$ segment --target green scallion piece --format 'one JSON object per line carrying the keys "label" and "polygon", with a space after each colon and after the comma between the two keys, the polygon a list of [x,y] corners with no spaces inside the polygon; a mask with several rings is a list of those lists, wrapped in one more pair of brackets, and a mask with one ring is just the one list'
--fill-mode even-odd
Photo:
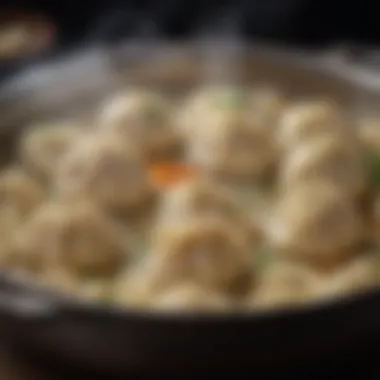
{"label": "green scallion piece", "polygon": [[367,152],[364,156],[364,163],[368,178],[369,185],[372,190],[376,190],[380,189],[380,152]]}
{"label": "green scallion piece", "polygon": [[254,250],[253,254],[254,264],[259,270],[262,270],[272,263],[275,257],[275,250],[269,247],[264,246],[262,247]]}
{"label": "green scallion piece", "polygon": [[217,101],[218,106],[225,108],[236,108],[244,106],[246,103],[246,99],[247,99],[245,90],[240,89],[236,89],[228,91],[219,94]]}

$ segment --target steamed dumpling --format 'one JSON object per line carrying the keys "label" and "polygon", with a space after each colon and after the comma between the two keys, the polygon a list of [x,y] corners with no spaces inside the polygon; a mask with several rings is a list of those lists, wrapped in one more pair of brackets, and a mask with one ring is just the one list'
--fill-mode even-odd
{"label": "steamed dumpling", "polygon": [[171,234],[167,234],[155,241],[153,247],[156,255],[160,258],[161,276],[170,283],[189,281],[217,290],[225,290],[232,286],[243,275],[250,271],[252,250],[249,237],[246,232],[221,218],[200,218],[191,221],[173,230]]}
{"label": "steamed dumpling", "polygon": [[181,224],[185,224],[192,219],[202,217],[219,217],[231,222],[239,226],[250,234],[252,239],[253,244],[258,243],[261,239],[261,231],[259,225],[256,223],[245,214],[242,207],[235,200],[234,194],[221,185],[219,185],[213,181],[202,178],[194,178],[179,185],[166,193],[163,198],[161,206],[159,210],[158,233],[163,234],[165,230],[175,228]]}
{"label": "steamed dumpling", "polygon": [[247,105],[248,98],[248,94],[246,90],[237,86],[217,85],[206,86],[197,90],[190,96],[182,107],[179,112],[177,123],[178,127],[182,134],[189,137],[200,132],[205,128],[208,128],[208,118],[215,113],[224,112],[228,110],[238,112],[244,112]]}
{"label": "steamed dumpling", "polygon": [[0,254],[0,265],[6,265],[7,257],[8,245],[14,232],[21,227],[27,217],[37,209],[42,203],[44,199],[44,192],[39,185],[30,177],[20,169],[11,167],[3,170],[0,174],[0,237],[1,241]]}
{"label": "steamed dumpling", "polygon": [[321,294],[325,297],[345,296],[363,292],[375,286],[380,284],[380,257],[378,253],[368,253],[355,258],[340,267],[330,275],[323,285],[320,290]]}
{"label": "steamed dumpling", "polygon": [[154,194],[154,190],[148,178],[140,157],[133,146],[129,146],[113,138],[102,139],[99,135],[76,147],[59,165],[57,176],[57,191],[62,196],[83,196],[95,202],[109,211],[119,213],[141,212],[151,205]]}
{"label": "steamed dumpling", "polygon": [[319,297],[319,290],[322,279],[320,275],[308,267],[296,263],[279,261],[269,266],[262,274],[258,280],[257,287],[253,294],[253,298],[249,302],[255,308],[269,308],[300,305],[308,302]]}
{"label": "steamed dumpling", "polygon": [[167,289],[166,279],[162,276],[161,265],[161,260],[154,255],[144,256],[144,259],[123,271],[116,277],[113,292],[113,300],[118,304],[126,306],[131,306],[141,308],[145,308],[151,306],[157,296],[165,290]]}
{"label": "steamed dumpling", "polygon": [[32,178],[19,168],[9,168],[0,172],[0,215],[9,211],[12,211],[22,217],[27,215],[40,205],[44,199],[44,192],[40,185]]}
{"label": "steamed dumpling", "polygon": [[308,144],[304,144],[295,149],[283,162],[280,174],[280,184],[286,188],[292,188],[306,182],[314,180],[322,180],[330,182],[341,189],[349,196],[355,196],[361,193],[365,186],[365,172],[361,153],[357,146],[340,139],[326,136],[317,138]]}
{"label": "steamed dumpling", "polygon": [[53,125],[34,128],[27,132],[21,141],[20,150],[21,161],[24,167],[33,175],[45,182],[50,182],[54,176],[57,167],[62,158],[68,153],[75,144],[83,138],[83,131],[68,125]]}
{"label": "steamed dumpling", "polygon": [[286,102],[284,96],[278,91],[274,89],[266,87],[268,88],[263,88],[254,90],[250,95],[249,107],[249,111],[253,118],[264,128],[275,130],[277,129],[280,120],[285,109]]}
{"label": "steamed dumpling", "polygon": [[364,148],[371,150],[380,150],[380,120],[374,119],[366,119],[359,122],[358,129],[358,136]]}
{"label": "steamed dumpling", "polygon": [[282,118],[279,128],[279,140],[285,148],[291,149],[296,145],[302,142],[309,141],[317,136],[335,134],[342,136],[346,135],[349,131],[347,126],[338,107],[335,106],[331,103],[323,101],[316,101],[312,102],[302,102],[291,107],[286,110]]}
{"label": "steamed dumpling", "polygon": [[363,220],[356,207],[344,193],[328,183],[323,182],[311,181],[298,186],[285,193],[280,199],[275,208],[273,219],[268,232],[270,242],[283,251],[287,255],[302,260],[317,264],[327,264],[332,263],[350,254],[352,249],[363,237]]}
{"label": "steamed dumpling", "polygon": [[180,217],[184,218],[194,216],[210,215],[228,217],[226,218],[236,217],[240,211],[238,206],[233,197],[226,189],[214,182],[209,180],[198,178],[194,178],[180,184],[167,192],[164,196],[162,204],[162,213],[166,220],[172,218],[178,219]]}
{"label": "steamed dumpling", "polygon": [[276,161],[278,151],[276,143],[269,131],[254,125],[250,125],[247,121],[243,113],[227,110],[223,110],[210,115],[207,127],[197,133],[190,141],[190,149],[189,153],[190,159],[200,167],[209,172],[219,174],[226,177],[247,180],[259,178],[268,172]]}
{"label": "steamed dumpling", "polygon": [[132,253],[127,237],[122,234],[119,228],[91,203],[75,201],[69,202],[48,203],[39,209],[15,234],[8,258],[11,265],[17,267],[24,268],[28,271],[39,273],[49,272],[53,268],[59,267],[74,273],[96,275],[107,275],[118,270]]}
{"label": "steamed dumpling", "polygon": [[181,140],[173,124],[173,111],[171,105],[160,95],[156,93],[141,90],[137,91],[132,90],[128,93],[122,94],[107,103],[100,116],[100,128],[105,132],[115,133],[121,139],[136,145],[141,152],[143,156],[149,159],[160,159],[174,155],[178,155],[181,148]]}

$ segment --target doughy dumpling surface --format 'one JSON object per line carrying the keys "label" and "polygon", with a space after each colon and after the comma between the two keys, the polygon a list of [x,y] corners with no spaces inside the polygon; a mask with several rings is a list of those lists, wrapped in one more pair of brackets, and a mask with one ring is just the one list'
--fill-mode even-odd
{"label": "doughy dumpling surface", "polygon": [[167,289],[167,285],[165,280],[162,276],[161,269],[161,261],[153,255],[148,255],[144,259],[125,271],[121,272],[115,281],[113,296],[113,299],[117,304],[143,308],[149,307],[153,301],[163,290]]}
{"label": "doughy dumpling surface", "polygon": [[336,134],[343,136],[348,133],[348,128],[344,120],[340,109],[331,103],[324,101],[315,101],[313,102],[303,102],[290,107],[285,112],[280,123],[278,138],[283,146],[291,149],[296,145],[304,141],[309,141],[317,136],[328,134]]}
{"label": "doughy dumpling surface", "polygon": [[179,151],[181,147],[181,140],[173,124],[174,120],[173,110],[171,106],[164,97],[156,93],[140,90],[132,91],[118,96],[111,100],[104,108],[100,116],[100,127],[102,131],[116,133],[121,139],[125,139],[128,143],[133,142],[140,150],[144,157],[155,159],[168,156]]}
{"label": "doughy dumpling surface", "polygon": [[361,152],[358,147],[343,140],[328,136],[322,136],[307,144],[302,145],[297,148],[284,160],[280,173],[280,183],[286,188],[292,188],[304,182],[315,180],[321,180],[328,181],[340,188],[349,195],[356,196],[364,189],[366,180],[364,167]]}
{"label": "doughy dumpling surface", "polygon": [[61,196],[83,196],[92,200],[109,211],[119,213],[128,213],[136,210],[141,211],[151,204],[154,194],[154,190],[148,179],[143,163],[133,146],[127,146],[116,139],[112,138],[103,139],[98,135],[82,144],[72,151],[70,155],[66,156],[59,166],[57,176],[57,190]]}
{"label": "doughy dumpling surface", "polygon": [[119,228],[98,209],[89,202],[72,202],[49,203],[40,208],[15,234],[10,250],[9,262],[14,265],[33,272],[43,273],[49,271],[57,266],[74,273],[94,275],[109,275],[120,269],[131,253],[126,237],[122,234]]}
{"label": "doughy dumpling surface", "polygon": [[201,131],[191,139],[189,155],[191,160],[206,170],[224,175],[228,177],[247,179],[254,179],[266,173],[274,163],[278,153],[277,146],[270,132],[266,129],[250,125],[246,123],[245,117],[238,112],[233,112],[229,111],[223,112],[218,112],[210,116],[208,122],[208,126]]}
{"label": "doughy dumpling surface", "polygon": [[272,308],[277,307],[292,306],[306,303],[319,298],[319,290],[322,279],[320,275],[308,267],[296,263],[279,261],[269,266],[262,274],[258,281],[257,287],[253,294],[253,298],[249,301],[254,308]]}
{"label": "doughy dumpling surface", "polygon": [[14,233],[21,227],[25,220],[32,213],[43,203],[44,197],[44,192],[40,186],[30,177],[20,169],[11,167],[0,172],[0,237],[1,241],[0,254],[0,265],[7,265],[9,248],[8,246]]}
{"label": "doughy dumpling surface", "polygon": [[180,184],[167,192],[164,196],[162,204],[162,215],[165,219],[187,217],[207,215],[217,215],[229,218],[239,216],[240,210],[238,205],[234,200],[233,195],[220,185],[210,180],[204,179],[192,179]]}
{"label": "doughy dumpling surface", "polygon": [[154,245],[155,254],[161,259],[161,276],[170,283],[187,281],[194,282],[206,287],[221,290],[225,290],[232,286],[235,281],[251,270],[252,249],[249,236],[246,232],[221,218],[198,218],[172,230],[172,234],[166,234],[156,241]]}
{"label": "doughy dumpling surface", "polygon": [[46,182],[50,182],[54,176],[57,166],[62,158],[68,153],[74,145],[83,138],[83,131],[68,125],[61,125],[57,126],[50,126],[35,128],[26,133],[21,142],[20,147],[20,154],[22,163],[27,170],[38,178]]}
{"label": "doughy dumpling surface", "polygon": [[359,139],[365,148],[372,150],[380,150],[380,121],[377,119],[366,119],[359,122],[358,129],[358,135]]}
{"label": "doughy dumpling surface", "polygon": [[286,103],[285,99],[280,92],[274,89],[270,88],[262,88],[253,91],[250,95],[250,102],[249,111],[253,118],[257,120],[260,125],[264,128],[278,129],[278,124],[285,109],[285,105]]}
{"label": "doughy dumpling surface", "polygon": [[238,86],[218,85],[203,87],[191,95],[179,111],[177,121],[177,125],[180,131],[187,137],[191,137],[208,129],[211,116],[220,114],[223,115],[230,112],[245,114],[249,99],[246,89]]}
{"label": "doughy dumpling surface", "polygon": [[345,296],[348,295],[362,292],[380,284],[380,257],[378,253],[370,253],[353,259],[339,268],[331,274],[323,284],[323,286],[320,290],[321,294],[325,297]]}
{"label": "doughy dumpling surface", "polygon": [[256,244],[262,239],[262,232],[260,226],[254,219],[249,217],[249,215],[235,199],[235,194],[225,187],[209,179],[199,178],[194,178],[175,187],[164,195],[158,215],[157,234],[164,234],[165,230],[169,230],[169,235],[172,228],[176,228],[181,224],[185,224],[192,219],[202,217],[217,217],[222,218],[233,223],[243,230],[250,234],[252,240],[252,244]]}
{"label": "doughy dumpling surface", "polygon": [[27,215],[40,205],[44,199],[44,191],[36,181],[29,176],[22,170],[18,168],[9,168],[0,172],[0,214],[9,212],[13,212],[22,217]]}
{"label": "doughy dumpling surface", "polygon": [[315,263],[331,263],[349,254],[351,250],[363,237],[363,220],[356,207],[344,193],[328,183],[320,181],[310,181],[286,192],[276,205],[272,221],[268,233],[271,243],[290,256]]}

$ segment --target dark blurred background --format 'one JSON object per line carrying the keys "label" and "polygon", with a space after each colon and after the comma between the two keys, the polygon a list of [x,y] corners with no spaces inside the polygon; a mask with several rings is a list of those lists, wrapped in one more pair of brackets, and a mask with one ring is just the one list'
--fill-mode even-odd
{"label": "dark blurred background", "polygon": [[1,0],[3,6],[9,5],[13,7],[17,5],[47,13],[53,17],[59,30],[59,41],[64,46],[76,44],[93,39],[112,39],[133,34],[141,27],[141,23],[148,19],[152,20],[163,35],[172,38],[188,38],[202,25],[206,25],[223,7],[229,6],[235,15],[240,32],[249,38],[264,38],[288,43],[317,46],[343,41],[364,42],[368,44],[380,44],[380,27],[378,21],[380,6],[379,2],[367,0],[353,0],[342,2],[322,0],[239,0],[231,1],[203,0],[135,0],[126,1],[116,0],[93,0],[87,3],[72,0],[60,1],[41,0],[18,2]]}
{"label": "dark blurred background", "polygon": [[94,35],[103,38],[113,38],[133,33],[145,19],[151,19],[165,36],[176,38],[189,37],[200,25],[213,17],[222,7],[229,6],[238,14],[240,31],[249,38],[260,37],[298,44],[311,44],[309,45],[332,43],[338,40],[353,40],[357,42],[380,43],[380,32],[379,17],[380,5],[378,1],[362,0],[353,0],[342,2],[322,0],[239,0],[232,1],[203,0],[133,0],[129,1],[113,0],[94,0],[87,4],[71,0],[59,2],[44,0],[29,1],[30,6],[38,8],[49,13],[56,19],[61,31],[62,42],[71,44]]}
{"label": "dark blurred background", "polygon": [[89,44],[109,43],[141,34],[148,21],[154,26],[154,33],[163,37],[173,39],[188,39],[211,26],[223,15],[228,15],[233,22],[235,32],[248,39],[256,39],[311,48],[321,48],[334,44],[345,43],[376,46],[380,44],[380,25],[378,21],[380,8],[380,2],[365,0],[353,0],[342,2],[322,0],[244,0],[227,1],[205,0],[93,0],[87,3],[76,0],[57,1],[41,0],[1,0],[0,9],[1,23],[7,20],[6,8],[40,13],[51,18],[57,33],[54,45],[43,54],[36,54],[25,59],[0,61],[0,81],[29,63],[39,59]]}

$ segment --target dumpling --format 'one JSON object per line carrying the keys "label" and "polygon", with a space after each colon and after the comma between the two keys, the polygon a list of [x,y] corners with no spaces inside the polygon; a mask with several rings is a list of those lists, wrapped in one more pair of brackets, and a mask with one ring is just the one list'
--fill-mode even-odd
{"label": "dumpling", "polygon": [[322,181],[312,181],[303,183],[287,192],[280,198],[275,208],[272,221],[268,229],[268,237],[270,242],[288,256],[316,264],[329,265],[352,253],[351,251],[363,238],[364,229],[362,217],[356,207],[348,197],[335,187]]}
{"label": "dumpling", "polygon": [[277,130],[278,124],[285,109],[286,101],[283,95],[277,90],[269,87],[268,87],[256,89],[250,94],[249,111],[253,119],[257,120],[258,124],[262,125],[263,128],[269,128],[273,130]]}
{"label": "dumpling", "polygon": [[287,188],[292,188],[302,183],[314,180],[321,180],[328,181],[340,188],[349,196],[355,197],[363,191],[366,183],[365,172],[361,153],[358,147],[343,140],[328,136],[317,138],[308,144],[301,145],[292,152],[288,156],[283,162],[280,171],[280,182],[282,187]]}
{"label": "dumpling", "polygon": [[131,306],[139,308],[146,308],[150,306],[155,298],[163,291],[168,288],[166,282],[161,273],[161,260],[153,255],[150,255],[145,257],[135,265],[120,273],[115,280],[113,295],[114,302],[123,306]]}
{"label": "dumpling", "polygon": [[31,272],[44,273],[58,267],[73,273],[77,273],[85,275],[108,275],[118,271],[131,255],[131,244],[128,244],[128,236],[124,236],[119,227],[106,217],[100,210],[90,203],[83,201],[57,202],[46,204],[38,210],[20,229],[16,231],[10,249],[8,259],[11,266],[15,268],[21,268]]}
{"label": "dumpling", "polygon": [[61,160],[71,149],[75,144],[83,138],[83,131],[70,125],[49,125],[30,129],[22,138],[20,144],[20,156],[23,166],[33,175],[42,181],[50,183],[55,174],[56,168]]}
{"label": "dumpling", "polygon": [[229,218],[239,215],[239,208],[232,195],[223,187],[210,180],[199,178],[194,178],[180,184],[167,192],[164,196],[162,204],[162,212],[165,218],[170,218],[209,215],[218,215]]}
{"label": "dumpling", "polygon": [[136,265],[134,268],[124,273],[116,280],[114,288],[113,298],[116,303],[125,306],[147,309],[154,309],[166,311],[189,310],[187,309],[202,310],[224,310],[229,304],[229,300],[223,295],[205,288],[198,284],[189,282],[169,282],[163,277],[162,268],[163,263],[160,258],[151,256]]}
{"label": "dumpling", "polygon": [[321,275],[306,266],[291,262],[284,262],[280,261],[271,265],[265,270],[257,281],[257,286],[251,298],[248,303],[250,307],[261,309],[286,307],[304,304],[316,299],[320,298],[319,290],[322,279]]}
{"label": "dumpling", "polygon": [[269,130],[251,124],[247,122],[246,115],[239,112],[227,110],[223,110],[210,115],[207,121],[207,128],[204,128],[195,135],[189,141],[189,159],[207,172],[231,179],[236,179],[251,180],[259,178],[266,174],[273,166],[277,158],[278,151],[276,143]]}
{"label": "dumpling", "polygon": [[9,168],[0,173],[0,239],[1,243],[0,252],[0,265],[6,265],[8,245],[10,242],[12,234],[20,227],[28,216],[41,205],[44,199],[44,193],[40,186],[31,178],[21,170],[17,168]]}
{"label": "dumpling", "polygon": [[296,145],[302,142],[309,141],[318,136],[328,134],[337,134],[342,137],[349,133],[349,129],[339,108],[334,105],[330,102],[322,101],[306,101],[294,105],[286,110],[280,123],[278,138],[284,148],[292,149]]}
{"label": "dumpling", "polygon": [[131,92],[119,95],[106,104],[99,118],[100,129],[106,132],[115,133],[123,140],[135,144],[145,158],[154,160],[171,158],[179,155],[182,148],[182,141],[174,126],[174,114],[171,105],[160,95],[156,93],[142,90],[129,91]]}
{"label": "dumpling", "polygon": [[60,196],[83,196],[95,202],[108,211],[119,214],[140,214],[152,205],[155,193],[153,186],[149,180],[144,166],[138,154],[133,146],[129,146],[113,138],[104,139],[99,136],[95,136],[79,145],[63,160],[58,167],[56,187]]}
{"label": "dumpling", "polygon": [[364,148],[371,150],[380,150],[380,120],[374,119],[366,119],[359,122],[358,129],[358,136]]}
{"label": "dumpling", "polygon": [[250,233],[253,245],[261,240],[261,233],[259,225],[252,220],[243,211],[240,205],[235,201],[234,194],[224,187],[211,180],[197,177],[189,180],[175,187],[164,195],[158,215],[158,233],[162,234],[164,229],[169,229],[169,233],[172,228],[185,223],[194,218],[205,217],[219,217],[225,219],[234,223]]}
{"label": "dumpling", "polygon": [[24,221],[20,214],[11,209],[7,208],[7,209],[1,211],[0,216],[0,239],[1,243],[0,248],[0,268],[7,268],[9,265],[9,247],[12,241],[12,236],[17,229],[21,227]]}
{"label": "dumpling", "polygon": [[320,292],[324,297],[329,298],[337,296],[345,296],[366,291],[380,284],[380,257],[378,253],[370,253],[366,254],[360,255],[341,266],[331,274],[327,278],[322,285]]}
{"label": "dumpling", "polygon": [[39,184],[22,170],[18,168],[9,168],[4,170],[0,174],[0,216],[5,213],[13,212],[21,217],[25,216],[32,212],[37,207],[41,204],[44,199],[44,192]]}
{"label": "dumpling", "polygon": [[172,230],[171,234],[167,234],[156,240],[153,245],[154,253],[158,258],[162,278],[169,283],[188,281],[196,283],[211,289],[220,290],[227,290],[233,286],[234,282],[240,280],[241,276],[252,271],[252,249],[248,234],[232,223],[220,218],[198,218],[178,227]]}
{"label": "dumpling", "polygon": [[209,116],[219,112],[233,111],[234,112],[245,112],[249,99],[247,89],[238,86],[224,85],[214,85],[212,86],[206,86],[197,90],[186,99],[185,104],[181,107],[179,111],[177,124],[181,132],[186,136],[191,136],[205,128],[207,128]]}

